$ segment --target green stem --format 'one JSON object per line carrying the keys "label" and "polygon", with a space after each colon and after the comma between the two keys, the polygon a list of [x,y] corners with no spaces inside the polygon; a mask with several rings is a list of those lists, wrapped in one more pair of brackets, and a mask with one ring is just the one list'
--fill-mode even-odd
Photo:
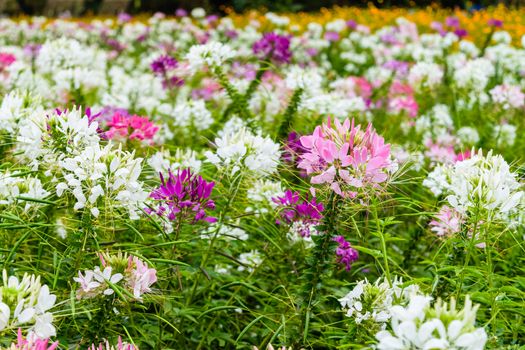
{"label": "green stem", "polygon": [[278,130],[278,134],[277,135],[278,139],[283,139],[286,137],[291,125],[292,125],[294,117],[296,113],[304,90],[301,88],[299,88],[294,91],[287,108],[284,114],[283,119]]}
{"label": "green stem", "polygon": [[328,206],[322,223],[319,227],[319,231],[323,233],[316,239],[315,245],[312,249],[312,252],[308,266],[303,277],[303,288],[301,292],[302,301],[301,304],[301,320],[300,335],[292,348],[301,348],[305,346],[308,335],[309,322],[313,308],[313,304],[319,299],[318,291],[321,289],[323,276],[327,271],[329,266],[329,258],[332,253],[331,247],[334,243],[333,238],[336,230],[338,195],[332,192],[328,201]]}
{"label": "green stem", "polygon": [[223,71],[221,67],[215,67],[214,72],[217,78],[219,83],[226,91],[228,95],[232,101],[233,109],[238,113],[241,118],[247,122],[249,127],[252,128],[253,126],[253,117],[249,109],[248,103],[244,96],[240,94],[238,90],[229,82],[227,77]]}

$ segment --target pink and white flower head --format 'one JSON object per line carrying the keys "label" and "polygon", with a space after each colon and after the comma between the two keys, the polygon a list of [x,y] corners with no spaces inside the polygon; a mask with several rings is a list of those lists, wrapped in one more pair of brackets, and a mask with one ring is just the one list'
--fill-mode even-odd
{"label": "pink and white flower head", "polygon": [[156,270],[148,267],[147,263],[143,262],[138,258],[134,256],[129,256],[128,263],[128,268],[125,275],[126,283],[132,292],[134,296],[137,300],[142,300],[142,294],[151,292],[151,285],[157,281]]}
{"label": "pink and white flower head", "polygon": [[131,344],[128,344],[123,342],[121,337],[119,336],[116,346],[110,344],[108,340],[104,341],[106,342],[101,343],[97,346],[93,344],[86,350],[138,350],[140,349],[136,346]]}
{"label": "pink and white flower head", "polygon": [[444,205],[436,215],[434,219],[430,223],[430,230],[440,237],[450,236],[460,232],[461,231],[461,227],[464,222],[464,218],[459,212],[452,208],[446,205]]}
{"label": "pink and white flower head", "polygon": [[336,119],[333,124],[329,117],[328,122],[315,128],[313,135],[301,136],[300,141],[306,152],[300,155],[299,168],[306,170],[307,174],[312,176],[311,183],[319,185],[326,184],[339,195],[352,198],[356,197],[359,189],[368,188],[377,188],[379,184],[385,182],[388,178],[392,163],[390,159],[390,145],[385,143],[383,138],[375,132],[371,124],[363,132],[359,125],[355,126],[353,120],[346,119],[342,124]]}
{"label": "pink and white flower head", "polygon": [[54,342],[50,344],[48,339],[40,339],[34,334],[24,338],[22,334],[22,329],[18,327],[17,339],[17,343],[13,343],[10,347],[6,348],[6,350],[54,350],[58,348],[58,341]]}
{"label": "pink and white flower head", "polygon": [[525,107],[525,94],[521,90],[520,86],[516,86],[503,84],[504,85],[499,85],[490,90],[490,94],[494,102],[499,105],[505,110],[512,109],[517,109]]}

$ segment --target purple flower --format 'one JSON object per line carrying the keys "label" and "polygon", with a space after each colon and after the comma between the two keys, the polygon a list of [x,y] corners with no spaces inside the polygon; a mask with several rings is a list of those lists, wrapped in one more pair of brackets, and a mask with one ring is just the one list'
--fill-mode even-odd
{"label": "purple flower", "polygon": [[150,66],[154,74],[163,78],[162,84],[164,89],[170,89],[184,85],[184,79],[174,75],[169,75],[170,72],[177,68],[179,62],[174,58],[167,55],[162,55],[153,61]]}
{"label": "purple flower", "polygon": [[132,17],[131,15],[123,12],[119,14],[117,18],[119,23],[126,23],[130,21],[131,21]]}
{"label": "purple flower", "polygon": [[463,38],[467,36],[468,34],[468,33],[465,29],[459,28],[455,30],[454,29],[454,34],[460,38]]}
{"label": "purple flower", "polygon": [[339,40],[340,38],[339,33],[332,31],[327,31],[324,35],[325,40],[332,42],[335,42]]}
{"label": "purple flower", "polygon": [[450,27],[459,28],[460,25],[459,20],[457,17],[447,17],[445,21],[445,25]]}
{"label": "purple flower", "polygon": [[180,8],[176,10],[175,15],[178,17],[185,17],[189,14],[188,13],[185,9]]}
{"label": "purple flower", "polygon": [[170,56],[166,55],[162,55],[153,61],[150,66],[153,72],[158,75],[163,75],[177,67],[178,63],[176,59]]}
{"label": "purple flower", "polygon": [[253,52],[259,59],[264,60],[272,61],[276,64],[289,63],[291,58],[292,54],[290,50],[290,37],[281,35],[272,32],[264,34],[261,39],[254,43],[253,48]]}
{"label": "purple flower", "polygon": [[357,22],[353,20],[349,20],[346,22],[346,26],[351,29],[354,30],[357,28]]}
{"label": "purple flower", "polygon": [[[290,190],[286,190],[283,196],[271,199],[282,208],[280,214],[281,218],[288,224],[292,224],[300,221],[303,225],[303,229],[299,232],[302,237],[310,237],[310,227],[313,226],[318,225],[323,217],[321,213],[324,209],[323,203],[318,203],[315,198],[310,199],[306,198],[304,201],[300,201],[300,197],[298,192],[294,192]],[[283,224],[279,218],[276,222],[279,225]]]}
{"label": "purple flower", "polygon": [[189,221],[194,223],[202,220],[211,223],[218,221],[215,217],[207,216],[206,209],[215,210],[215,202],[209,198],[215,184],[214,182],[206,182],[200,175],[192,174],[190,169],[179,170],[174,175],[170,170],[167,181],[160,173],[161,185],[150,194],[150,197],[159,202],[158,208],[154,211],[148,209],[147,212],[151,213],[153,212],[159,216],[164,217],[171,221],[180,220]]}
{"label": "purple flower", "polygon": [[338,243],[338,247],[336,249],[336,254],[338,257],[338,263],[344,264],[347,271],[349,271],[353,262],[357,261],[359,257],[358,251],[353,248],[349,242],[345,240],[345,238],[341,235],[340,235],[333,238],[334,241]]}
{"label": "purple flower", "polygon": [[282,159],[287,163],[295,163],[300,155],[301,155],[307,151],[302,145],[300,141],[301,135],[293,131],[288,134],[288,137],[284,146],[284,151],[282,155]]}
{"label": "purple flower", "polygon": [[385,62],[383,65],[384,68],[391,70],[397,73],[398,77],[403,77],[407,75],[409,70],[409,63],[404,61],[392,60]]}
{"label": "purple flower", "polygon": [[25,45],[23,49],[24,54],[32,58],[35,58],[38,54],[39,53],[42,46],[41,44],[30,44],[32,43]]}
{"label": "purple flower", "polygon": [[503,26],[503,22],[504,21],[500,20],[494,18],[492,18],[488,20],[488,25],[491,27],[498,28],[502,28]]}
{"label": "purple flower", "polygon": [[225,36],[229,38],[230,39],[235,39],[239,36],[238,35],[237,31],[229,29],[225,31]]}

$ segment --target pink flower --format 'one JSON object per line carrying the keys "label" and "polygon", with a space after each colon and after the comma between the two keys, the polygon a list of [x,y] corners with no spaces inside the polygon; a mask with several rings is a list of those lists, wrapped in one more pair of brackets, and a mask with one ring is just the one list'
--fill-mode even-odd
{"label": "pink flower", "polygon": [[6,53],[0,53],[0,70],[3,70],[8,67],[13,63],[16,61],[16,57],[12,54]]}
{"label": "pink flower", "polygon": [[148,118],[135,115],[130,116],[116,112],[106,124],[110,128],[105,134],[105,136],[110,139],[124,139],[128,138],[131,140],[137,139],[142,141],[145,140],[152,140],[159,129],[159,127],[153,124]]}
{"label": "pink flower", "polygon": [[128,263],[128,268],[126,274],[126,282],[129,287],[132,291],[135,298],[141,301],[141,294],[152,292],[150,287],[157,281],[156,269],[148,267],[147,263],[143,262],[138,258],[134,256],[129,256]]}
{"label": "pink flower", "polygon": [[388,108],[391,112],[396,113],[406,112],[410,118],[415,118],[418,113],[418,105],[415,99],[413,88],[409,84],[404,84],[398,81],[394,81],[390,87],[388,98]]}
{"label": "pink flower", "polygon": [[[384,139],[376,133],[371,124],[363,131],[347,118],[342,125],[337,119],[332,126],[330,118],[327,123],[316,127],[313,134],[301,137],[300,141],[305,150],[300,156],[298,167],[305,170],[308,175],[312,175],[311,184],[328,184],[333,191],[342,196],[355,197],[357,194],[356,190],[368,186],[376,187],[380,183],[386,181],[388,177],[387,170],[391,166],[390,157],[390,145],[384,143]],[[341,186],[345,187],[344,191]]]}
{"label": "pink flower", "polygon": [[58,341],[57,341],[49,345],[49,339],[40,339],[34,336],[31,338],[24,338],[22,334],[22,329],[18,327],[17,340],[17,344],[13,343],[9,349],[14,350],[53,350],[57,349],[58,345]]}
{"label": "pink flower", "polygon": [[429,224],[432,232],[433,232],[440,237],[453,235],[461,231],[461,225],[463,224],[464,220],[459,212],[452,208],[444,205],[436,215],[434,219]]}
{"label": "pink flower", "polygon": [[107,340],[104,343],[100,343],[97,347],[94,343],[89,348],[88,346],[88,350],[140,350],[135,345],[127,344],[123,343],[121,338],[119,335],[117,346],[115,347],[110,344]]}

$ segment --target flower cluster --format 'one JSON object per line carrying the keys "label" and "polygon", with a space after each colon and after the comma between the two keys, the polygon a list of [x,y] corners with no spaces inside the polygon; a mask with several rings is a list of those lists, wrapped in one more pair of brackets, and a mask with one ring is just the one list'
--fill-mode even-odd
{"label": "flower cluster", "polygon": [[392,165],[390,158],[390,145],[385,143],[383,138],[376,133],[370,124],[364,132],[347,118],[342,124],[336,119],[332,125],[330,118],[327,123],[317,127],[312,135],[300,137],[301,144],[307,150],[300,157],[299,168],[305,169],[308,175],[314,175],[311,179],[311,184],[328,184],[333,191],[342,196],[352,198],[357,196],[357,190],[365,188],[374,188],[388,179],[388,175]]}
{"label": "flower cluster", "polygon": [[243,128],[236,132],[226,133],[221,137],[215,138],[216,152],[206,151],[205,154],[209,162],[221,169],[228,171],[232,176],[239,171],[244,171],[251,172],[259,176],[271,174],[275,172],[279,163],[280,155],[279,145],[271,140],[269,137],[264,137],[260,135],[256,135]]}
{"label": "flower cluster", "polygon": [[272,33],[265,33],[262,38],[253,44],[253,52],[259,59],[273,62],[277,64],[289,63],[293,52],[290,51],[290,38],[286,36],[280,35],[276,33],[270,32]]}
{"label": "flower cluster", "polygon": [[194,174],[188,169],[179,170],[175,173],[169,172],[167,180],[160,173],[161,184],[158,188],[151,192],[150,196],[155,202],[154,209],[148,209],[149,213],[153,213],[170,221],[181,222],[185,221],[196,222],[203,220],[210,223],[217,222],[216,218],[208,215],[206,210],[215,210],[215,202],[210,198],[215,182],[206,182],[200,175]]}
{"label": "flower cluster", "polygon": [[26,338],[22,335],[22,329],[18,328],[17,338],[17,342],[6,348],[2,348],[2,350],[54,350],[58,348],[58,341],[54,342],[50,344],[50,340],[46,338],[47,339],[41,339],[33,335]]}
{"label": "flower cluster", "polygon": [[45,339],[56,335],[56,330],[53,324],[53,316],[49,311],[55,304],[56,300],[56,296],[50,293],[48,286],[40,283],[40,276],[24,274],[23,278],[20,280],[15,276],[8,276],[7,271],[3,269],[3,283],[0,287],[0,333],[6,330],[18,328],[20,326],[29,326],[29,337],[32,339]]}
{"label": "flower cluster", "polygon": [[300,237],[307,239],[309,242],[311,236],[317,234],[316,226],[320,224],[322,217],[323,219],[322,213],[324,209],[324,204],[316,202],[316,198],[301,200],[298,192],[294,192],[290,190],[286,190],[283,196],[273,198],[273,202],[277,204],[277,209],[281,209],[279,214],[281,218],[277,220],[277,224],[281,224],[285,223],[290,225],[290,233],[292,241],[296,241]]}
{"label": "flower cluster", "polygon": [[118,253],[118,255],[101,254],[100,259],[102,263],[102,267],[97,266],[92,270],[85,270],[84,273],[78,271],[78,277],[73,278],[75,282],[79,283],[79,288],[77,292],[77,299],[87,299],[96,297],[113,295],[116,288],[124,288],[132,295],[135,300],[141,301],[144,294],[152,292],[151,287],[157,280],[156,271],[154,268],[149,268],[147,264],[136,256]]}
{"label": "flower cluster", "polygon": [[138,140],[143,141],[145,140],[151,142],[159,129],[160,128],[151,122],[148,117],[143,117],[135,115],[124,115],[117,112],[106,122],[106,126],[110,129],[103,134],[109,139],[120,140]]}
{"label": "flower cluster", "polygon": [[89,347],[88,348],[87,350],[138,350],[140,349],[136,346],[132,344],[128,344],[123,342],[121,337],[119,335],[118,340],[116,345],[113,345],[107,340],[104,342],[97,345],[93,344]]}
{"label": "flower cluster", "polygon": [[406,306],[396,305],[391,307],[391,331],[387,330],[378,332],[376,337],[379,342],[377,348],[381,350],[388,350],[397,349],[401,350],[422,349],[478,350],[483,350],[487,339],[487,334],[483,328],[476,328],[475,323],[478,306],[473,306],[468,294],[465,300],[465,304],[463,309],[457,311],[455,299],[452,298],[449,305],[441,300],[437,301],[433,307],[430,304],[432,298],[422,295],[414,295]]}
{"label": "flower cluster", "polygon": [[351,317],[357,324],[365,324],[373,328],[379,327],[384,329],[392,316],[392,309],[394,305],[405,305],[414,297],[419,294],[419,288],[415,283],[404,287],[402,280],[395,278],[390,285],[388,280],[380,278],[373,284],[366,280],[359,281],[352,291],[339,300],[342,307],[345,312],[347,317]]}
{"label": "flower cluster", "polygon": [[353,248],[349,242],[345,240],[344,236],[341,235],[334,237],[333,241],[337,242],[338,246],[336,249],[336,254],[338,258],[338,263],[344,265],[346,270],[349,271],[353,262],[357,261],[359,257],[358,251]]}
{"label": "flower cluster", "polygon": [[178,61],[174,58],[170,56],[166,55],[162,55],[156,59],[151,63],[151,69],[154,74],[162,78],[162,84],[165,89],[170,89],[182,86],[185,80],[171,73],[178,67]]}
{"label": "flower cluster", "polygon": [[484,156],[481,150],[473,154],[471,158],[458,162],[451,166],[445,167],[437,167],[422,184],[431,189],[437,195],[444,194],[450,206],[461,215],[482,218],[486,221],[498,220],[512,223],[513,217],[521,209],[520,205],[521,199],[524,195],[523,186],[518,180],[517,174],[512,172],[509,166],[502,156],[489,153]]}

